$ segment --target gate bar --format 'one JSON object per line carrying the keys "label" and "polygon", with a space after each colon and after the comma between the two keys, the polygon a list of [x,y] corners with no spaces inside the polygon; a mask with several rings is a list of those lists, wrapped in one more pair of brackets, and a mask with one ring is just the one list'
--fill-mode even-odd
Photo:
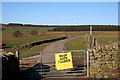
{"label": "gate bar", "polygon": [[86,51],[84,50],[71,50],[67,51],[59,51],[53,52],[55,51],[51,52],[24,52],[19,54],[27,54],[30,53],[28,54],[32,53],[31,54],[35,53],[33,54],[42,53],[60,53],[71,52],[75,52]]}
{"label": "gate bar", "polygon": [[73,74],[64,74],[54,75],[43,75],[43,77],[47,77],[48,76],[48,77],[53,76],[51,77],[60,76],[71,76],[76,75],[74,76],[79,75],[83,75],[87,73],[75,73]]}
{"label": "gate bar", "polygon": [[42,74],[53,73],[70,73],[75,72],[76,73],[81,71],[85,71],[86,70],[82,70],[70,71],[63,71],[51,72],[39,72],[41,70],[37,70],[35,70],[40,73],[38,74]]}
{"label": "gate bar", "polygon": [[[39,53],[41,57],[40,59],[42,64],[42,53],[59,53],[72,52],[77,52],[84,51],[84,56],[78,56],[80,57],[84,57],[83,63],[84,61],[84,69],[85,67],[85,58],[86,60],[85,55],[85,50],[70,50],[68,51],[60,51],[46,52],[27,52],[19,53],[19,51],[16,51],[16,56],[18,60],[19,61],[19,55],[22,54],[35,53]],[[87,50],[87,76],[89,76],[89,52]],[[62,74],[65,75],[77,75],[75,74]],[[42,66],[39,68],[43,70],[43,67]],[[41,75],[44,76],[42,73],[42,72],[41,70]],[[82,74],[86,74],[86,72],[84,73],[79,73]],[[75,60],[74,62],[76,62]],[[49,74],[48,76],[50,76]],[[79,62],[80,62],[80,61],[79,60]],[[18,63],[19,63],[19,62],[18,62]]]}

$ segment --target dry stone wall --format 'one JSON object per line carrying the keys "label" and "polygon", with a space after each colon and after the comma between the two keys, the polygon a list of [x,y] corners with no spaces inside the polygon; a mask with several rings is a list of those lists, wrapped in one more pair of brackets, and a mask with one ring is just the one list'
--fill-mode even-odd
{"label": "dry stone wall", "polygon": [[[92,49],[89,49],[88,47],[90,62],[90,69],[89,67],[90,73],[90,77],[99,78],[117,78],[118,72],[117,72],[119,68],[118,63],[118,57],[119,59],[118,52],[118,45],[116,43],[106,44],[98,44],[98,42],[95,37],[94,39],[93,37],[92,42]],[[112,72],[113,70],[114,72],[114,73]]]}
{"label": "dry stone wall", "polygon": [[15,46],[11,48],[7,48],[4,50],[14,52],[18,50],[27,49],[29,49],[33,47],[33,46],[37,46],[41,44],[46,43],[53,42],[59,40],[66,39],[68,37],[62,37],[60,38],[52,39],[41,41],[36,41],[29,43],[17,46]]}

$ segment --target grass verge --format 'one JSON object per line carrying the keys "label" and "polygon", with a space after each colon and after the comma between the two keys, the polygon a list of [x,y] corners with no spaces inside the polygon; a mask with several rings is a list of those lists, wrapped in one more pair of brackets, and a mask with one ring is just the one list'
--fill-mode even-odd
{"label": "grass verge", "polygon": [[[26,49],[20,50],[20,53],[25,52],[42,52],[42,51],[46,46],[50,44],[51,43],[45,43],[38,46],[35,46],[29,49]],[[29,56],[39,55],[37,54],[20,54],[20,58],[31,57]]]}

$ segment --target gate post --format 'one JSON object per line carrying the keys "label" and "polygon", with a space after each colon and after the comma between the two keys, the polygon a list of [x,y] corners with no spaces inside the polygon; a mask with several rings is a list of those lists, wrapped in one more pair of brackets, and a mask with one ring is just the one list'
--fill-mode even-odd
{"label": "gate post", "polygon": [[17,62],[18,72],[19,70],[19,51],[16,51]]}
{"label": "gate post", "polygon": [[87,51],[87,77],[89,77],[89,51]]}
{"label": "gate post", "polygon": [[41,67],[40,65],[41,69],[41,77],[42,75],[43,70],[42,65],[42,53],[40,53],[40,59],[41,65],[40,63]]}

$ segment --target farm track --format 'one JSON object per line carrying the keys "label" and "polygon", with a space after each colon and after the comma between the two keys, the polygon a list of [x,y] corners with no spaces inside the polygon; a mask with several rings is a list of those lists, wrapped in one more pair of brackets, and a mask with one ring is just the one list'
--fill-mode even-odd
{"label": "farm track", "polygon": [[[39,68],[40,68],[40,64],[41,66],[40,61],[40,55],[36,55],[36,56],[29,57],[27,58],[23,58],[20,62],[24,64],[29,64],[30,65],[29,67],[31,67],[33,68],[28,69],[27,72],[25,71],[20,72],[23,74],[21,75],[20,73],[21,76],[25,76],[23,78],[21,77],[20,80],[21,78],[24,80],[25,79],[34,80],[32,79],[36,80],[40,80],[40,79],[44,80],[48,80],[53,77],[48,78],[50,77],[43,78],[38,74],[39,73],[35,71],[34,67]],[[46,47],[44,48],[42,52],[46,52],[51,51],[49,52],[58,51],[63,51],[67,50],[65,46],[66,43],[74,39],[76,39],[80,37],[81,37],[83,36],[79,36],[77,37],[73,37],[58,41],[52,43]],[[53,58],[51,59],[50,57],[54,57],[54,54],[56,53],[51,53],[49,54],[45,53],[47,54],[43,53],[42,56],[43,57],[42,62],[44,65],[51,66],[54,64],[44,64],[45,63],[54,62],[55,59]],[[32,60],[32,58],[36,58],[36,60]],[[28,59],[28,61],[25,61],[25,59]],[[32,64],[30,63],[35,63],[33,65],[31,65]],[[70,77],[63,77],[66,78],[70,78]],[[78,75],[77,77],[74,78],[77,78],[78,77],[79,79]],[[23,75],[25,74],[28,76]],[[74,77],[71,77],[71,79],[72,78]],[[27,68],[28,66],[26,66]],[[63,78],[62,76],[61,78]],[[30,74],[27,74],[28,73]]]}

